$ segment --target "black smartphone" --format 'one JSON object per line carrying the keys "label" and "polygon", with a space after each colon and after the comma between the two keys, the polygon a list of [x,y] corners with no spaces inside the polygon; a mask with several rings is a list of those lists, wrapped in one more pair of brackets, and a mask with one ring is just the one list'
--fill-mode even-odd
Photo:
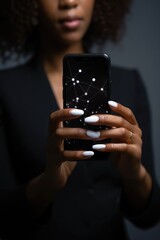
{"label": "black smartphone", "polygon": [[[64,56],[63,61],[63,108],[75,108],[84,110],[84,115],[79,118],[72,120],[68,121],[64,121],[64,126],[74,128],[83,128],[94,131],[99,131],[106,128],[106,126],[95,126],[88,124],[84,122],[84,118],[92,115],[101,114],[106,114],[110,113],[110,109],[108,103],[111,98],[111,89],[110,68],[111,62],[110,57],[106,54],[102,53],[98,53],[94,54],[68,54]],[[100,141],[91,140],[71,139],[65,139],[64,144],[64,150],[78,150],[93,151],[92,144],[108,142],[110,140]],[[95,155],[90,158],[94,160],[106,159],[106,153],[95,151]]]}

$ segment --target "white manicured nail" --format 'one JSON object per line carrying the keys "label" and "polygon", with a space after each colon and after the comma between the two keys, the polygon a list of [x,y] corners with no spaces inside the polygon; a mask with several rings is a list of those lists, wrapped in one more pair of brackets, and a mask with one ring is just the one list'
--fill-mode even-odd
{"label": "white manicured nail", "polygon": [[100,137],[100,132],[99,131],[95,132],[96,131],[87,130],[86,133],[87,136],[91,138],[95,138],[93,139],[98,138]]}
{"label": "white manicured nail", "polygon": [[117,107],[118,106],[117,102],[113,101],[108,101],[108,104],[113,107]]}
{"label": "white manicured nail", "polygon": [[94,152],[92,151],[85,151],[81,154],[83,154],[83,156],[88,157],[90,157],[94,155]]}
{"label": "white manicured nail", "polygon": [[88,117],[83,120],[87,123],[94,123],[99,121],[99,117],[97,116],[93,116],[95,115]]}
{"label": "white manicured nail", "polygon": [[74,116],[80,116],[84,114],[84,111],[79,109],[74,109],[70,111],[70,114]]}
{"label": "white manicured nail", "polygon": [[95,144],[97,145],[93,145],[92,148],[95,150],[100,150],[105,148],[107,146],[104,144]]}

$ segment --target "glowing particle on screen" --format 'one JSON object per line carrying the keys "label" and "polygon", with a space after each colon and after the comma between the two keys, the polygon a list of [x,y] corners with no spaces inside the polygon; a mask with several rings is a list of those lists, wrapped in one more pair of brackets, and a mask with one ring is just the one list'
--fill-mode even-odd
{"label": "glowing particle on screen", "polygon": [[75,81],[78,83],[79,83],[79,80]]}
{"label": "glowing particle on screen", "polygon": [[94,78],[92,78],[92,81],[95,82],[97,80]]}
{"label": "glowing particle on screen", "polygon": [[79,72],[82,72],[82,69],[79,69]]}
{"label": "glowing particle on screen", "polygon": [[75,78],[72,78],[72,81],[75,81]]}
{"label": "glowing particle on screen", "polygon": [[104,88],[99,89],[102,91],[104,91]]}
{"label": "glowing particle on screen", "polygon": [[87,104],[88,103],[91,101],[87,100]]}
{"label": "glowing particle on screen", "polygon": [[85,93],[86,97],[88,94],[86,91]]}

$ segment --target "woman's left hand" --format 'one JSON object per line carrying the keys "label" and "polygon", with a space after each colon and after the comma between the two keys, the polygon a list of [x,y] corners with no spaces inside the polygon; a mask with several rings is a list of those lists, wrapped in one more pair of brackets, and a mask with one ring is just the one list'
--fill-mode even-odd
{"label": "woman's left hand", "polygon": [[142,164],[141,166],[142,144],[142,132],[138,125],[137,121],[132,111],[128,108],[118,103],[111,101],[109,101],[110,108],[119,115],[108,115],[110,114],[92,116],[87,118],[86,122],[96,125],[105,125],[109,127],[107,130],[103,130],[100,132],[100,136],[99,140],[102,140],[111,138],[111,143],[103,144],[97,144],[93,146],[93,149],[103,152],[111,152],[115,153],[113,160],[119,172],[123,178],[131,179],[135,179],[140,177]]}

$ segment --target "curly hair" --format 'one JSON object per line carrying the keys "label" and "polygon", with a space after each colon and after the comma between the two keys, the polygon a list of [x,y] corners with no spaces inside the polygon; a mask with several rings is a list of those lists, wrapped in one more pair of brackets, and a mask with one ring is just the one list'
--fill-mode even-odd
{"label": "curly hair", "polygon": [[[26,52],[30,51],[34,51],[34,47],[38,44],[38,26],[36,23],[36,18],[38,21],[38,7],[37,0],[6,0],[1,3],[0,14],[0,56],[4,58],[9,55],[10,52],[14,51],[18,53]],[[95,0],[95,6],[92,20],[90,26],[84,38],[84,42],[89,46],[93,43],[98,43],[110,40],[117,43],[123,34],[125,27],[125,19],[126,15],[130,12],[131,0]]]}

